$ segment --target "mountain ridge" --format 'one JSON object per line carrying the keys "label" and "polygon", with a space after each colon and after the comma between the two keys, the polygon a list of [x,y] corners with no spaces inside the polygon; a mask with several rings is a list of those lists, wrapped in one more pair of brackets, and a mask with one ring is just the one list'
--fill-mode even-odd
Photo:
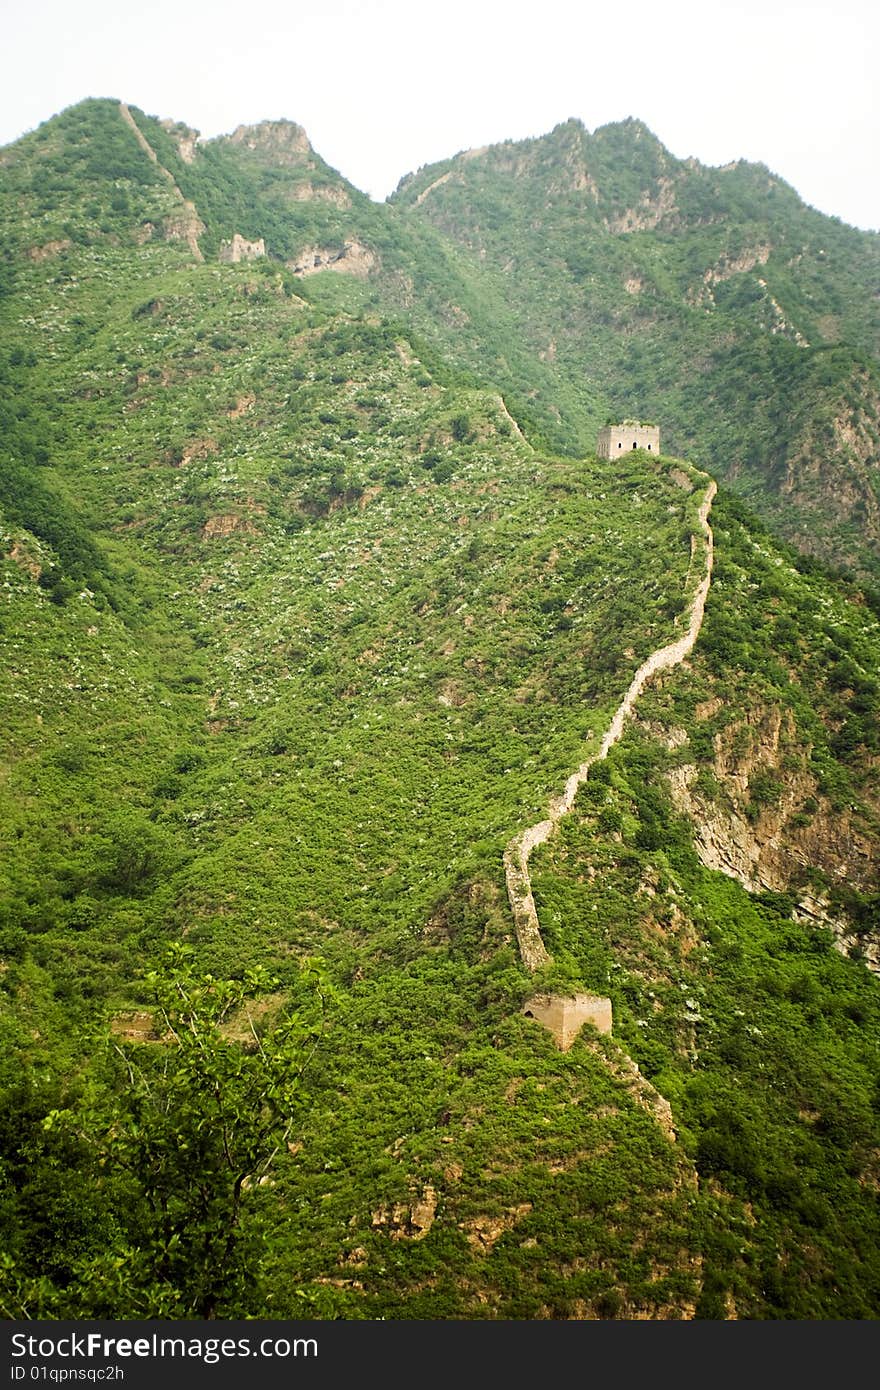
{"label": "mountain ridge", "polygon": [[[836,295],[837,334],[857,338],[870,322],[844,236],[793,265],[732,215],[708,228],[650,228],[610,231],[577,164],[581,135],[563,133],[574,155],[501,177],[486,151],[416,206],[383,208],[337,180],[294,127],[273,125],[286,165],[252,134],[208,149],[131,107],[153,162],[112,101],[72,110],[0,166],[0,692],[6,712],[0,782],[0,1210],[2,1307],[12,1315],[357,1318],[863,1318],[880,1309],[876,1200],[880,1015],[875,978],[880,828],[874,773],[880,753],[880,631],[867,524],[846,525],[870,481],[877,416],[871,354],[846,343],[806,348],[778,327],[768,295],[802,338]],[[174,990],[253,996],[208,1049],[222,1076],[255,1074],[260,1042],[309,1024],[284,1140],[267,1184],[218,1181],[210,1212],[180,1162],[207,1131],[199,1086],[175,1104],[175,1164],[158,1172],[133,1136],[157,1123],[131,1072],[156,1077],[177,1058],[156,1009],[156,980]],[[595,747],[644,661],[681,635],[699,526],[694,453],[721,476],[713,505],[714,573],[699,640],[681,667],[657,673],[608,757],[592,766],[557,831],[529,860],[536,916],[552,962],[533,977],[523,970],[505,897],[504,850]],[[587,1029],[564,1054],[522,1011],[533,990],[612,1000],[614,1042]],[[655,418],[667,453],[597,459],[592,431],[612,414]],[[793,515],[778,499],[789,479],[810,525],[802,550],[825,546],[837,571],[779,539]],[[614,218],[643,176],[618,145],[606,150]],[[676,1142],[635,1094],[638,1077],[667,1100]],[[364,275],[338,273],[355,241],[375,256]],[[198,1252],[209,1235],[235,1256],[209,1269]],[[181,224],[181,199],[199,215],[198,260]],[[310,988],[316,956],[322,958],[320,1022]],[[794,257],[802,223],[777,225]]]}

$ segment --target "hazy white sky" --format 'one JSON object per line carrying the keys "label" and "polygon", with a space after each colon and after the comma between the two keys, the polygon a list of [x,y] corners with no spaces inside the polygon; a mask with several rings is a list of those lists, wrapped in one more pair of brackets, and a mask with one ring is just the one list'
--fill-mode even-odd
{"label": "hazy white sky", "polygon": [[582,0],[449,0],[431,4],[410,0],[144,0],[37,0],[5,9],[0,57],[0,144],[8,143],[61,109],[87,96],[118,96],[152,114],[184,120],[210,137],[247,122],[284,116],[303,124],[316,150],[356,185],[378,199],[390,192],[404,173],[468,147],[543,134],[568,117],[580,117],[589,129],[632,114],[645,122],[675,155],[718,165],[740,157],[765,163],[817,208],[862,228],[880,228],[878,26],[876,0],[739,0]]}

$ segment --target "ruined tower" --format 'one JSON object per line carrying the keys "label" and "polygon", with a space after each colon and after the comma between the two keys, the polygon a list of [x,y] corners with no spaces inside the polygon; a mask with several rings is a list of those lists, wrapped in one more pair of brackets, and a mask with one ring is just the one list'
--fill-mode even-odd
{"label": "ruined tower", "polygon": [[642,449],[657,454],[660,449],[659,427],[645,422],[630,420],[626,420],[616,424],[607,425],[599,432],[596,451],[598,457],[610,459],[623,453],[635,449]]}

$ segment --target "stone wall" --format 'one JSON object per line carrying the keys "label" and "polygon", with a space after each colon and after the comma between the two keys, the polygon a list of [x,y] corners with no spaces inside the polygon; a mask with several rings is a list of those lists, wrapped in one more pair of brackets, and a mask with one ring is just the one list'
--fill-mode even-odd
{"label": "stone wall", "polygon": [[218,254],[219,261],[223,263],[237,263],[244,260],[252,260],[266,255],[264,238],[251,242],[236,232],[230,241],[226,240],[221,241]]}
{"label": "stone wall", "polygon": [[536,994],[526,1001],[523,1011],[526,1016],[533,1018],[549,1030],[562,1050],[568,1050],[585,1023],[590,1023],[601,1033],[611,1034],[612,1030],[612,1003],[609,998],[585,993],[580,993],[570,996],[547,994]]}
{"label": "stone wall", "polygon": [[606,426],[599,432],[596,451],[598,457],[609,459],[636,448],[643,449],[656,454],[660,453],[660,442],[659,427],[636,421],[625,421],[618,424]]}

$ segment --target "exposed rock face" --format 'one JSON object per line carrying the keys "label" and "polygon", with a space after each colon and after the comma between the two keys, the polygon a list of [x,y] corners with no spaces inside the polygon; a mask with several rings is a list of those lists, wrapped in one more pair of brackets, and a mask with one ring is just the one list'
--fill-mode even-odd
{"label": "exposed rock face", "polygon": [[846,925],[828,918],[824,910],[825,904],[819,901],[812,902],[806,899],[801,902],[798,915],[801,920],[813,920],[819,925],[830,926],[834,933],[836,947],[843,955],[850,955],[855,951],[860,952],[867,968],[875,975],[880,977],[880,936],[874,934],[866,937],[860,936]]}
{"label": "exposed rock face", "polygon": [[235,405],[229,408],[226,413],[229,418],[233,419],[237,419],[248,412],[255,404],[256,398],[253,393],[247,393],[237,397]]}
{"label": "exposed rock face", "polygon": [[284,195],[292,202],[301,202],[310,201],[327,202],[341,208],[348,208],[351,204],[351,197],[342,185],[324,184],[315,185],[308,180],[294,184]]}
{"label": "exposed rock face", "polygon": [[425,1237],[433,1226],[437,1204],[437,1195],[435,1189],[428,1184],[423,1191],[420,1199],[413,1203],[410,1209],[410,1223],[413,1233],[413,1238],[417,1240]]}
{"label": "exposed rock face", "polygon": [[246,534],[256,534],[256,529],[251,521],[246,517],[234,514],[225,514],[210,518],[204,525],[202,529],[202,535],[204,539],[214,539],[220,537],[225,537],[235,532],[242,532]]}
{"label": "exposed rock face", "polygon": [[760,243],[736,256],[722,255],[716,263],[704,272],[700,286],[689,291],[687,298],[691,303],[698,304],[708,301],[713,302],[712,287],[729,279],[738,274],[749,272],[757,266],[766,264],[772,249],[769,244]]}
{"label": "exposed rock face", "polygon": [[420,1195],[414,1197],[410,1205],[399,1203],[390,1208],[380,1207],[372,1213],[372,1225],[374,1229],[385,1229],[392,1239],[421,1240],[428,1234],[434,1222],[437,1205],[437,1192],[432,1186],[426,1185]]}
{"label": "exposed rock face", "polygon": [[28,256],[34,263],[41,263],[63,252],[71,246],[71,242],[69,238],[48,241],[41,245],[34,245],[28,248]]}
{"label": "exposed rock face", "polygon": [[163,218],[163,230],[166,240],[181,240],[186,242],[196,259],[203,260],[204,258],[198,244],[198,237],[204,233],[205,227],[195,211],[194,205],[185,202],[180,212]]}
{"label": "exposed rock face", "polygon": [[[858,526],[863,537],[876,552],[880,551],[880,509],[876,489],[876,480],[880,467],[880,451],[877,444],[877,419],[880,414],[880,400],[867,375],[858,378],[862,396],[857,406],[842,404],[821,438],[806,435],[787,455],[779,488],[781,496],[806,507],[818,508],[839,522]],[[806,552],[824,554],[821,542],[806,535],[798,543]]]}
{"label": "exposed rock face", "polygon": [[294,260],[290,260],[286,264],[295,274],[304,277],[327,269],[365,279],[378,264],[376,253],[355,239],[345,242],[341,250],[314,246],[306,246]]}
{"label": "exposed rock face", "polygon": [[[738,880],[749,891],[795,892],[799,900],[795,915],[833,929],[839,948],[847,952],[858,944],[850,924],[829,914],[828,902],[807,885],[809,868],[820,869],[830,882],[846,883],[861,891],[876,891],[880,874],[872,842],[856,828],[851,810],[834,810],[806,767],[792,767],[786,755],[798,738],[791,713],[773,707],[753,710],[715,736],[712,772],[725,794],[721,800],[711,799],[699,791],[697,768],[690,763],[674,767],[667,774],[675,808],[687,815],[694,825],[694,845],[703,864]],[[880,967],[880,941],[861,942],[869,964]],[[756,802],[756,789],[767,785],[772,778],[773,803]]]}
{"label": "exposed rock face", "polygon": [[271,154],[273,164],[282,166],[301,165],[304,159],[313,153],[305,130],[294,122],[281,120],[264,122],[254,125],[241,125],[227,138],[231,144],[242,146],[251,151]]}
{"label": "exposed rock face", "polygon": [[598,187],[583,162],[578,164],[569,163],[563,176],[549,184],[549,191],[553,194],[564,194],[572,192],[584,192],[588,194],[593,202],[597,202],[599,197]]}
{"label": "exposed rock face", "polygon": [[678,211],[675,196],[675,184],[673,179],[667,176],[661,176],[658,181],[656,194],[652,196],[649,191],[644,193],[637,207],[628,209],[621,215],[607,221],[608,231],[619,235],[656,228],[661,222],[668,223],[676,219]]}
{"label": "exposed rock face", "polygon": [[180,157],[184,163],[192,165],[195,161],[196,146],[199,139],[199,132],[182,123],[164,120],[160,123],[175,143]]}
{"label": "exposed rock face", "polygon": [[221,241],[218,254],[218,258],[221,263],[235,263],[257,259],[266,255],[264,238],[253,241],[249,241],[239,234],[234,232],[233,239]]}
{"label": "exposed rock face", "polygon": [[467,1233],[467,1240],[472,1249],[480,1255],[488,1254],[503,1234],[514,1228],[518,1222],[532,1210],[532,1203],[523,1202],[501,1214],[475,1216],[461,1225]]}
{"label": "exposed rock face", "polygon": [[785,335],[801,347],[808,347],[809,343],[797,329],[787,320],[780,304],[768,290],[767,283],[764,279],[758,278],[757,283],[765,293],[763,312],[765,316],[761,322],[761,327],[766,329],[773,335]]}
{"label": "exposed rock face", "polygon": [[194,461],[204,460],[216,454],[219,447],[216,440],[208,436],[191,442],[186,446],[181,455],[177,466],[183,467]]}
{"label": "exposed rock face", "polygon": [[9,558],[34,579],[39,579],[43,569],[41,563],[22,541],[16,540],[9,551]]}

